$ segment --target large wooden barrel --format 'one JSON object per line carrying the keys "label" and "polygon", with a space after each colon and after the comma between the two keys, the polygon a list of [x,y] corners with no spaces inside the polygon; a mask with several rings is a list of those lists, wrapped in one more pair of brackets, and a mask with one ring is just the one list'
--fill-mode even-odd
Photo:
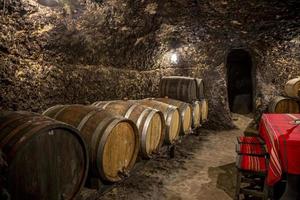
{"label": "large wooden barrel", "polygon": [[204,99],[200,100],[201,118],[201,124],[205,123],[208,119],[208,103],[206,99]]}
{"label": "large wooden barrel", "polygon": [[187,102],[192,102],[196,100],[199,100],[204,98],[204,83],[202,79],[189,77],[179,76],[165,76],[167,77],[162,77],[159,88],[160,97],[167,97]]}
{"label": "large wooden barrel", "polygon": [[82,187],[85,182],[88,170],[88,153],[84,142],[75,128],[66,124],[58,122],[47,117],[32,113],[24,112],[5,112],[0,114],[0,147],[6,156],[7,164],[8,162],[7,181],[8,189],[12,199],[37,200],[49,200],[74,199]]}
{"label": "large wooden barrel", "polygon": [[300,77],[296,78],[295,78],[288,81],[285,85],[285,92],[287,95],[287,96],[296,98],[300,98]]}
{"label": "large wooden barrel", "polygon": [[165,141],[167,144],[173,144],[178,138],[180,130],[181,123],[180,118],[180,114],[178,108],[174,106],[161,102],[149,99],[145,99],[143,100],[139,100],[138,102],[143,105],[146,106],[148,106],[161,111],[164,115],[165,120],[166,124],[166,128]]}
{"label": "large wooden barrel", "polygon": [[201,114],[202,116],[201,109],[201,105],[199,101],[195,101],[191,103],[192,107],[192,117],[193,121],[192,122],[192,126],[194,129],[200,127],[201,125]]}
{"label": "large wooden barrel", "polygon": [[151,158],[153,154],[157,152],[163,143],[165,134],[165,122],[163,114],[161,111],[148,107],[141,105],[137,102],[117,100],[115,101],[102,101],[93,103],[92,105],[102,108],[114,114],[122,116],[131,120],[136,124],[139,130],[140,138],[140,153],[143,157],[147,158]]}
{"label": "large wooden barrel", "polygon": [[204,83],[202,79],[196,78],[195,78],[197,85],[197,98],[199,99],[203,99],[205,98],[204,91]]}
{"label": "large wooden barrel", "polygon": [[181,132],[183,135],[191,133],[192,117],[192,108],[190,104],[177,100],[172,99],[168,98],[155,98],[154,100],[162,102],[178,107],[181,117]]}
{"label": "large wooden barrel", "polygon": [[89,149],[91,175],[95,177],[101,177],[103,180],[113,182],[119,181],[124,178],[124,175],[127,175],[133,167],[135,163],[139,149],[139,137],[137,127],[131,120],[115,116],[102,109],[91,106],[75,105],[58,105],[48,109],[43,113],[46,115],[57,120],[73,125],[79,130]]}
{"label": "large wooden barrel", "polygon": [[299,102],[298,102],[295,100],[290,98],[284,97],[278,96],[280,97],[275,97],[270,103],[268,109],[270,113],[300,113],[300,111]]}
{"label": "large wooden barrel", "polygon": [[197,100],[197,92],[198,94],[197,87],[197,83],[195,79],[193,78],[187,77],[173,76],[169,76],[167,77],[162,77],[159,88],[160,93],[160,97],[166,97],[166,96],[170,98],[179,100],[187,102],[191,102],[195,100]]}

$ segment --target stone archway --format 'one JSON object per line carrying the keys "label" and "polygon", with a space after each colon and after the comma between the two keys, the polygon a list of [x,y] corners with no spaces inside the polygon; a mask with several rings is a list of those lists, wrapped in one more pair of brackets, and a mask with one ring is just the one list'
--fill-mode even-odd
{"label": "stone archway", "polygon": [[226,65],[227,69],[227,80],[228,98],[230,111],[236,113],[243,114],[247,114],[253,112],[253,86],[254,88],[253,80],[254,72],[253,68],[253,64],[251,56],[249,52],[243,49],[234,49],[228,52]]}

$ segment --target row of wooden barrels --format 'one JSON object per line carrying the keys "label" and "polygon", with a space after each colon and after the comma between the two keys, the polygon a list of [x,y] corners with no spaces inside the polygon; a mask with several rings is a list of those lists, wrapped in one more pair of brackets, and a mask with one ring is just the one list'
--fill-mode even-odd
{"label": "row of wooden barrels", "polygon": [[179,134],[184,135],[189,134],[193,128],[197,128],[207,120],[207,103],[204,99],[200,101],[196,101],[191,104],[167,98],[154,98],[135,101],[118,101],[96,102],[91,106],[77,105],[57,105],[46,110],[43,115],[25,112],[3,112],[0,116],[0,149],[4,152],[9,167],[6,174],[7,178],[7,187],[12,195],[12,199],[51,199],[55,200],[62,199],[73,199],[84,185],[87,175],[99,178],[104,181],[115,182],[120,180],[127,176],[134,165],[138,155],[150,159],[160,148],[163,143],[172,144],[178,139]]}
{"label": "row of wooden barrels", "polygon": [[300,113],[300,76],[299,78],[295,78],[288,81],[285,85],[285,96],[277,96],[274,98],[272,100],[269,104],[268,108],[269,112],[274,113]]}

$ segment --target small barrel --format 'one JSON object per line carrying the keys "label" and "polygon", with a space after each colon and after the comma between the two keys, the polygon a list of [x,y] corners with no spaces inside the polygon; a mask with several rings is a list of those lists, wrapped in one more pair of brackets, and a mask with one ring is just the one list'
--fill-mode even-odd
{"label": "small barrel", "polygon": [[140,138],[140,154],[145,158],[151,158],[154,153],[158,152],[160,148],[163,143],[165,134],[165,122],[164,118],[163,113],[158,110],[148,107],[141,105],[137,102],[117,100],[115,101],[96,102],[92,105],[99,107],[108,111],[114,114],[122,116],[131,120],[136,124],[139,130]]}
{"label": "small barrel", "polygon": [[169,76],[167,77],[162,77],[159,88],[160,97],[164,97],[167,96],[170,98],[187,102],[191,102],[198,99],[197,96],[198,91],[197,90],[197,83],[195,79],[194,78],[177,76]]}
{"label": "small barrel", "polygon": [[200,127],[201,125],[201,105],[199,101],[195,101],[191,104],[192,106],[192,126],[194,129]]}
{"label": "small barrel", "polygon": [[208,103],[206,99],[202,99],[201,101],[200,99],[200,103],[201,117],[201,122],[200,122],[201,124],[205,123],[208,119]]}
{"label": "small barrel", "polygon": [[55,119],[75,126],[81,133],[89,148],[90,164],[90,169],[92,177],[99,177],[106,181],[115,182],[122,180],[128,174],[135,164],[139,149],[139,137],[137,127],[131,120],[115,116],[102,109],[91,106],[75,105],[57,105],[46,110],[43,114]]}
{"label": "small barrel", "polygon": [[300,109],[299,104],[300,103],[295,100],[290,98],[278,96],[279,97],[275,97],[269,104],[268,111],[271,113],[299,113]]}
{"label": "small barrel", "polygon": [[155,98],[154,100],[169,104],[170,105],[172,105],[178,107],[181,117],[181,132],[183,135],[191,133],[192,117],[192,108],[190,104],[177,100],[172,99],[168,98]]}
{"label": "small barrel", "polygon": [[81,189],[85,182],[88,170],[88,154],[87,149],[83,140],[76,129],[66,124],[58,122],[47,117],[33,113],[25,112],[5,112],[0,114],[0,147],[6,156],[6,160],[8,165],[7,174],[7,186],[12,199],[50,200],[74,199]]}
{"label": "small barrel", "polygon": [[199,99],[203,99],[205,98],[204,91],[204,81],[202,79],[196,78],[195,78],[197,85],[197,98]]}
{"label": "small barrel", "polygon": [[287,96],[295,98],[300,98],[300,77],[296,78],[295,78],[288,81],[285,85],[285,92]]}
{"label": "small barrel", "polygon": [[143,99],[145,100],[140,100],[138,101],[141,105],[148,106],[161,111],[164,115],[164,116],[166,123],[166,129],[165,142],[169,144],[173,144],[178,138],[180,130],[181,123],[180,118],[180,114],[178,108],[174,106],[168,104],[153,100],[149,99]]}

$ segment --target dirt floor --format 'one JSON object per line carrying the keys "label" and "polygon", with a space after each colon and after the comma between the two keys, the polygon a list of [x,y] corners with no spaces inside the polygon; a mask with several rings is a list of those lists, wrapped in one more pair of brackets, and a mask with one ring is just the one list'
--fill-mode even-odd
{"label": "dirt floor", "polygon": [[235,123],[238,129],[227,131],[215,131],[200,129],[198,135],[192,135],[183,139],[181,143],[176,147],[175,158],[172,159],[167,156],[163,156],[147,162],[146,164],[135,171],[134,175],[113,189],[106,193],[101,197],[99,196],[95,199],[102,199],[106,200],[115,199],[151,199],[156,200],[167,199],[178,200],[183,199],[226,200],[232,199],[235,189],[235,150],[236,136],[241,135],[243,131],[252,119],[245,116],[235,115],[234,117]]}

